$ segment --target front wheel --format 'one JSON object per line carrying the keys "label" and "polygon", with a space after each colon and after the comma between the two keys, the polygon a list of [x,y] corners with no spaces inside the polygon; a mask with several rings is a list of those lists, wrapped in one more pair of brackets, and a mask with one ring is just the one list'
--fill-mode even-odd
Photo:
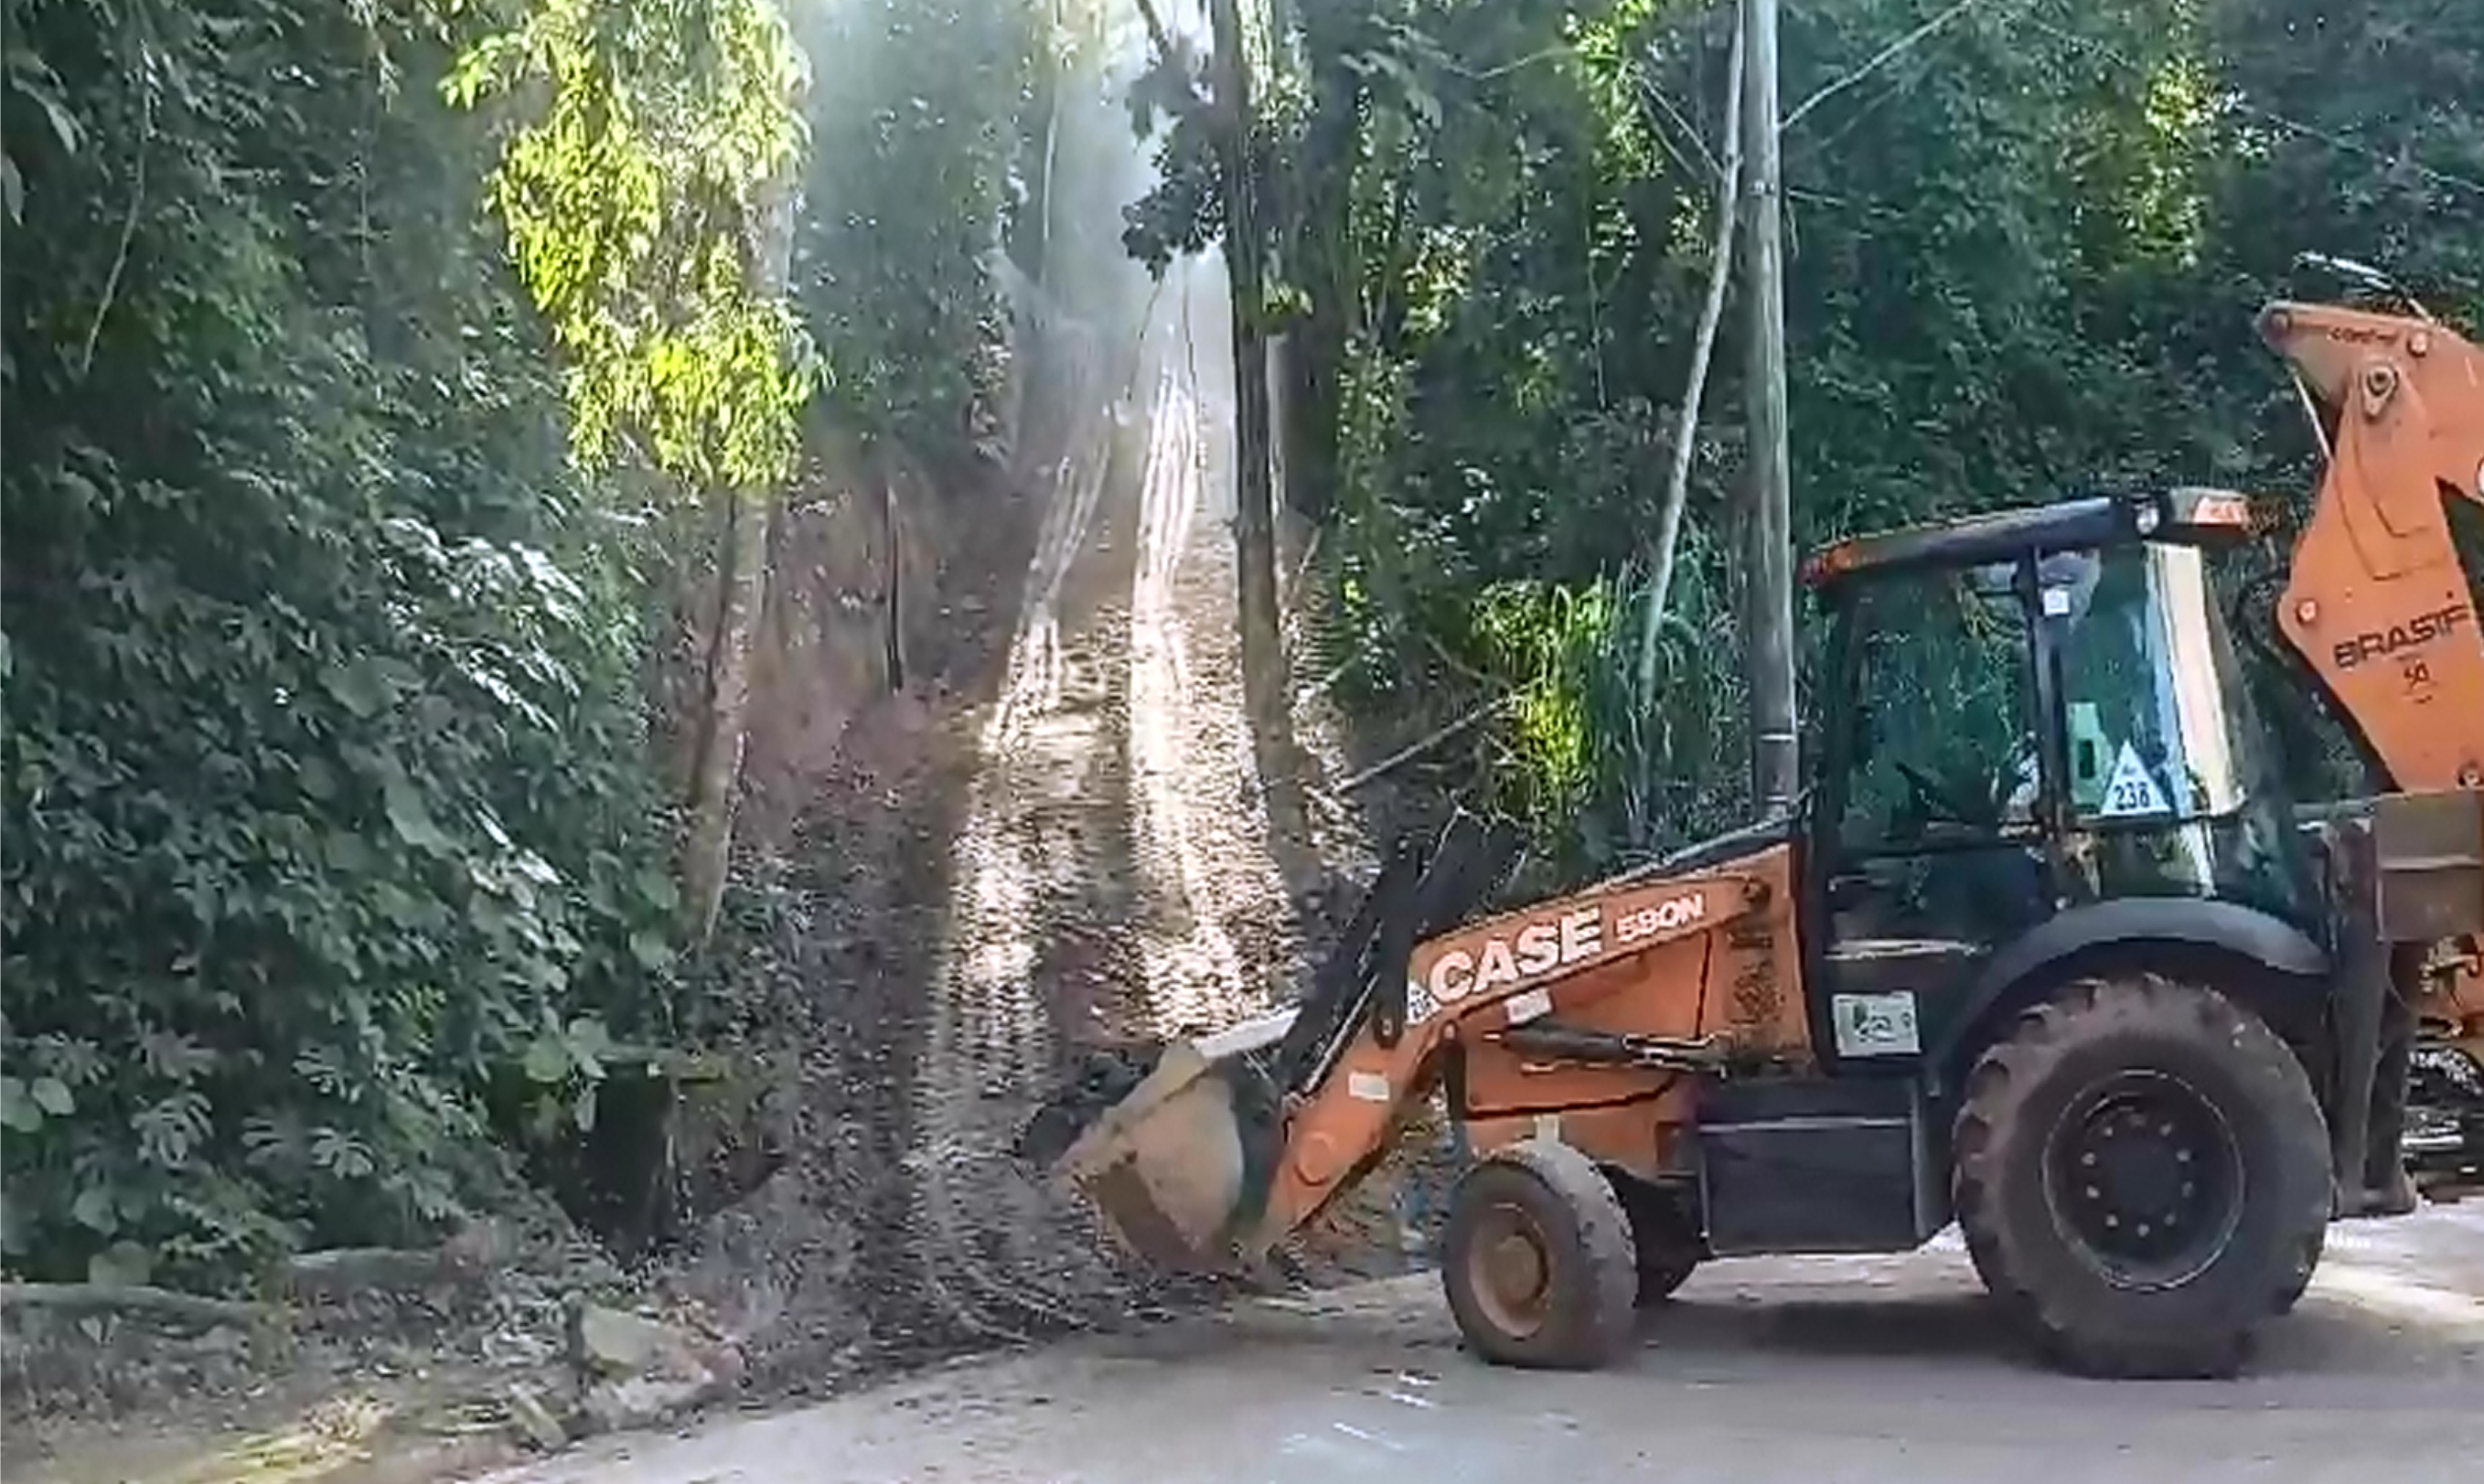
{"label": "front wheel", "polygon": [[1636,1276],[1632,1234],[1623,1207],[1596,1165],[1574,1148],[1531,1140],[1497,1152],[1470,1167],[1453,1192],[1444,1246],[1443,1278],[1452,1314],[1472,1349],[1493,1364],[1552,1369],[1594,1369],[1617,1360],[1633,1338]]}
{"label": "front wheel", "polygon": [[2264,1023],[2211,987],[2147,976],[2080,983],[2022,1017],[2013,1037],[1988,1050],[1972,1071],[1957,1127],[1954,1181],[1958,1216],[1978,1273],[2013,1319],[2059,1363],[2085,1374],[2133,1377],[2228,1376],[2240,1366],[2257,1326],[2298,1298],[2321,1251],[2331,1201],[2325,1121],[2300,1061]]}

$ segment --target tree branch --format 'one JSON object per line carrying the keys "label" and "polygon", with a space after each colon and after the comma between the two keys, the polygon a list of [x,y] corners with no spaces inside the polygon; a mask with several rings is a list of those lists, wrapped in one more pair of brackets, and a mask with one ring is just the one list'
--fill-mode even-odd
{"label": "tree branch", "polygon": [[226,1326],[250,1328],[271,1317],[278,1311],[265,1305],[202,1296],[153,1286],[83,1283],[16,1282],[0,1284],[0,1309],[44,1309],[68,1315],[132,1314],[205,1329]]}
{"label": "tree branch", "polygon": [[1350,793],[1429,753],[1496,715],[1514,699],[1514,692],[1504,694],[1338,781],[1333,791],[1340,795]]}
{"label": "tree branch", "polygon": [[134,166],[132,188],[115,251],[95,309],[82,342],[73,380],[82,384],[91,371],[99,337],[116,298],[129,259],[148,188],[148,165],[155,133],[155,73],[153,53],[141,41],[141,127]]}

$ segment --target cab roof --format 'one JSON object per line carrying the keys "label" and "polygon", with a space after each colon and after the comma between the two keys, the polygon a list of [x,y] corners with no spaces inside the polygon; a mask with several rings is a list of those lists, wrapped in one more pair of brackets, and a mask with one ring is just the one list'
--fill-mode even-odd
{"label": "cab roof", "polygon": [[1845,539],[1816,551],[1801,566],[1803,585],[1822,591],[1857,580],[1923,569],[1960,569],[2063,552],[2153,541],[2223,547],[2241,543],[2257,529],[2253,502],[2244,495],[2221,490],[2186,487],[2136,496],[2094,496]]}

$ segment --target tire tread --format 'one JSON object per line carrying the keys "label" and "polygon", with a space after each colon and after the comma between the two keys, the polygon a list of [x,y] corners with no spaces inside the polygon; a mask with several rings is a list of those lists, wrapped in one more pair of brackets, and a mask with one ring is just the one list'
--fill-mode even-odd
{"label": "tire tread", "polygon": [[[2100,1030],[2142,1023],[2171,1030],[2187,1017],[2192,1032],[2229,1041],[2240,1054],[2248,1078],[2265,1084],[2262,1103],[2286,1159],[2329,1167],[2326,1127],[2308,1076],[2295,1053],[2263,1022],[2215,988],[2147,974],[2125,979],[2077,981],[2019,1016],[2012,1034],[1987,1048],[1970,1072],[1956,1128],[1953,1190],[1956,1211],[1974,1264],[2005,1314],[2036,1338],[2040,1349],[2074,1372],[2115,1378],[2219,1377],[2234,1374],[2246,1357],[2253,1329],[2245,1323],[2133,1337],[2106,1333],[2084,1314],[2071,1294],[2035,1281],[2005,1239],[1997,1209],[1995,1161],[2018,1143],[2013,1125],[2026,1093],[2065,1052]],[[2270,1265],[2265,1299],[2252,1318],[2277,1314],[2291,1307],[2320,1254],[2329,1214],[2325,1200],[2316,1206],[2307,1200],[2299,1209],[2272,1213],[2282,1223],[2281,1249],[2298,1255]]]}

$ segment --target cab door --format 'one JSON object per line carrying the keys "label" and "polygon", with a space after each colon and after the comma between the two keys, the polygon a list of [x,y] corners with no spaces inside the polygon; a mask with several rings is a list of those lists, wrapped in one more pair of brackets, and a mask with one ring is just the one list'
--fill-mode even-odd
{"label": "cab door", "polygon": [[2048,838],[2041,696],[2027,599],[2036,591],[2033,563],[2003,563],[1991,567],[1861,580],[1836,602],[1821,764],[1806,844],[1811,913],[1806,940],[1814,1039],[1823,1060],[1854,1071],[1912,1072],[1962,1009],[1963,993],[1991,951],[2049,916],[2056,901]]}

